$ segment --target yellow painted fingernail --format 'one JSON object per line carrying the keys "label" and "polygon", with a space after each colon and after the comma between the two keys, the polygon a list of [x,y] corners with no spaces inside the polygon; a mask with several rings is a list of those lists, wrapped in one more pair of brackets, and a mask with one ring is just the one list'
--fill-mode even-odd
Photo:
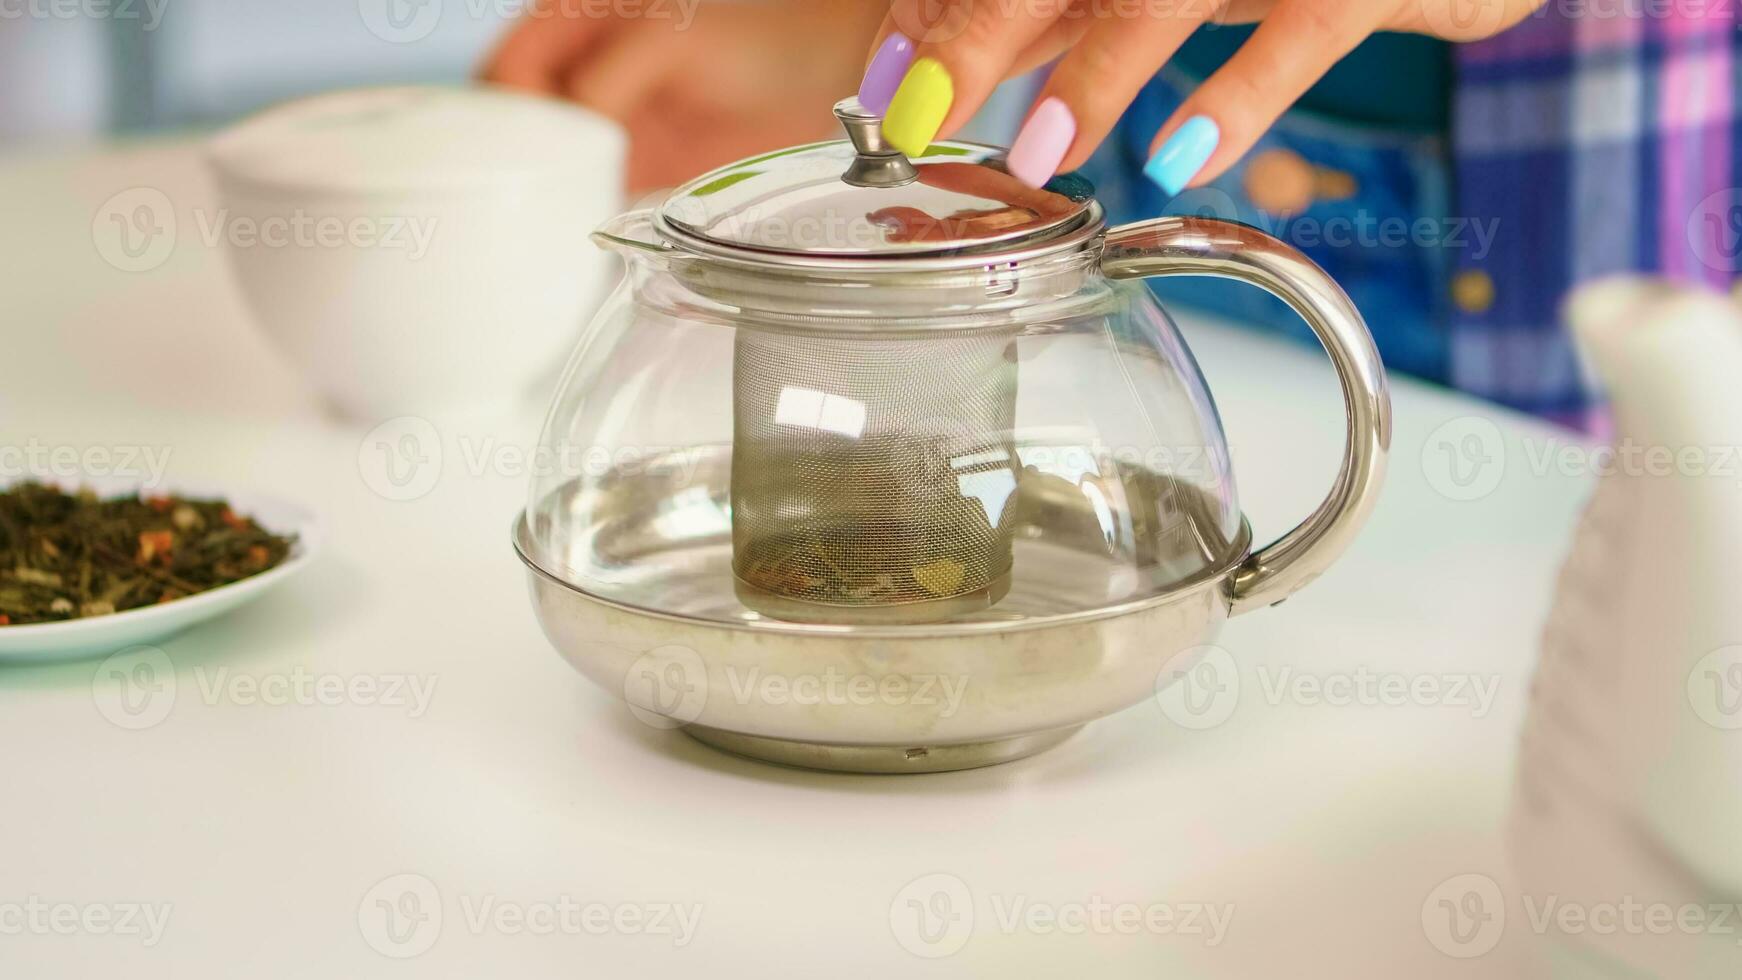
{"label": "yellow painted fingernail", "polygon": [[928,57],[919,59],[911,66],[894,95],[882,125],[882,132],[889,143],[911,158],[921,156],[932,141],[953,103],[953,82],[947,69],[937,60]]}

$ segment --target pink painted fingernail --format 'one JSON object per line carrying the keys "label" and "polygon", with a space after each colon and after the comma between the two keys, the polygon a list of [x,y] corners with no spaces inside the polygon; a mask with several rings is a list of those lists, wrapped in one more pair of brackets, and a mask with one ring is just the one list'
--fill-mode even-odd
{"label": "pink painted fingernail", "polygon": [[1050,180],[1073,141],[1076,131],[1076,122],[1068,106],[1058,97],[1050,97],[1039,105],[1018,134],[1007,156],[1007,165],[1010,173],[1028,185],[1038,188]]}
{"label": "pink painted fingernail", "polygon": [[858,93],[858,99],[862,108],[875,115],[885,114],[896,91],[903,79],[914,56],[914,43],[900,32],[894,32],[885,39],[868,66]]}

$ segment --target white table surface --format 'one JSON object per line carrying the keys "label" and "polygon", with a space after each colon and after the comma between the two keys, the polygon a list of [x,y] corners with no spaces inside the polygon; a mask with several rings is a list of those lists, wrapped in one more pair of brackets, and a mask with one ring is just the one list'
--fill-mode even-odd
{"label": "white table surface", "polygon": [[[250,325],[218,253],[186,234],[166,264],[145,274],[116,271],[93,246],[92,217],[115,192],[151,185],[187,212],[212,202],[191,143],[10,159],[0,166],[0,446],[150,446],[170,453],[169,480],[267,491],[317,509],[328,525],[327,550],[308,573],[259,603],[160,644],[176,667],[175,699],[160,724],[125,731],[99,710],[93,662],[0,670],[0,977],[686,977],[699,976],[1494,977],[1520,974],[1531,950],[1516,929],[1485,957],[1458,960],[1436,949],[1423,931],[1423,900],[1454,874],[1507,874],[1500,834],[1535,645],[1562,547],[1588,487],[1582,479],[1532,471],[1524,448],[1568,435],[1420,383],[1394,382],[1396,430],[1387,488],[1366,532],[1339,565],[1288,604],[1231,621],[1219,641],[1239,666],[1238,697],[1226,722],[1204,730],[1181,728],[1153,701],[1096,723],[1061,747],[1027,761],[967,773],[887,778],[812,774],[735,759],[646,725],[563,665],[538,631],[507,533],[525,484],[509,467],[477,469],[468,458],[487,442],[532,447],[540,395],[514,414],[443,425],[443,464],[432,492],[409,503],[383,499],[363,477],[364,426],[335,421]],[[1246,509],[1261,540],[1272,537],[1315,505],[1336,467],[1342,416],[1329,363],[1316,353],[1187,317],[1187,330],[1226,420]],[[1320,678],[1455,676],[1498,686],[1487,715],[1466,704],[1336,705],[1270,692],[1286,668]],[[1038,908],[1233,906],[1226,936],[1046,930],[1000,920],[1019,901]],[[210,685],[236,677],[424,678],[436,688],[420,718],[405,704],[261,704]],[[938,873],[959,879],[973,899],[973,929],[953,956],[927,960],[909,952],[891,918],[910,881]],[[538,936],[474,917],[483,904],[537,912],[565,901],[622,908],[701,907],[693,937],[565,927]],[[1440,428],[1495,423],[1507,446],[1498,487],[1473,502],[1449,499]],[[131,902],[170,908],[159,940],[78,925],[69,936],[17,919],[33,903],[117,910]],[[397,891],[405,873],[434,887],[442,919],[390,937],[359,923],[359,908]]]}

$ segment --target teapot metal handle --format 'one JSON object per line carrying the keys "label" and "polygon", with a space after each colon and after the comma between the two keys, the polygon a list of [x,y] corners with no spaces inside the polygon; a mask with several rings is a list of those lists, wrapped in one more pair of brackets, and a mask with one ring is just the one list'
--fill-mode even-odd
{"label": "teapot metal handle", "polygon": [[1330,493],[1310,516],[1276,541],[1251,554],[1236,571],[1231,582],[1231,614],[1279,603],[1312,581],[1344,551],[1370,512],[1382,482],[1391,436],[1390,398],[1381,359],[1362,318],[1341,288],[1310,259],[1276,239],[1250,226],[1211,218],[1181,216],[1155,219],[1114,228],[1106,234],[1100,267],[1108,278],[1122,279],[1185,275],[1231,278],[1260,287],[1287,303],[1313,330],[1333,362],[1339,378],[1346,413],[1346,438],[1342,465]]}

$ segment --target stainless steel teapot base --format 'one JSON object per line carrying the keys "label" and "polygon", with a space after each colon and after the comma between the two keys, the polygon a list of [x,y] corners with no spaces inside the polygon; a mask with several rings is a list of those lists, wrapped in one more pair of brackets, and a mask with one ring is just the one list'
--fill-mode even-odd
{"label": "stainless steel teapot base", "polygon": [[[536,616],[555,649],[581,673],[629,703],[639,718],[664,729],[684,727],[699,740],[734,753],[788,765],[855,772],[933,772],[996,764],[1048,749],[1088,722],[1139,703],[1189,668],[1229,615],[1234,576],[1249,552],[1250,530],[1242,523],[1230,540],[1215,542],[1157,525],[1144,534],[1148,569],[1109,549],[1108,532],[1077,485],[1049,477],[1023,482],[1024,519],[1014,541],[1008,592],[996,603],[948,623],[826,626],[772,619],[743,604],[734,587],[725,453],[702,457],[692,478],[636,472],[561,493],[603,495],[590,501],[594,523],[564,535],[569,551],[542,555],[525,516],[515,526],[515,546],[525,564]],[[1108,490],[1158,498],[1164,484],[1177,500],[1201,493],[1156,474],[1114,470],[1104,470]],[[565,499],[541,511],[561,515],[580,511]],[[1183,577],[1172,571],[1188,559],[1201,570]],[[1205,522],[1178,520],[1177,527],[1203,530]]]}
{"label": "stainless steel teapot base", "polygon": [[978,768],[1018,760],[1046,751],[1073,736],[1082,726],[986,741],[956,744],[900,746],[835,744],[762,737],[689,724],[682,730],[698,741],[731,754],[791,767],[848,773],[871,774],[932,773]]}
{"label": "stainless steel teapot base", "polygon": [[[998,764],[1045,751],[1091,721],[1144,702],[1191,668],[1229,614],[1228,582],[1234,565],[1161,595],[1090,612],[1005,621],[990,618],[955,623],[863,629],[762,621],[734,625],[630,607],[580,591],[528,561],[528,580],[537,618],[554,647],[579,672],[626,702],[641,721],[663,729],[682,728],[699,741],[738,755],[790,766],[858,773],[938,772]],[[1018,573],[1006,602],[1022,602],[1085,570],[1065,552],[1018,541]],[[729,541],[704,561],[729,582]],[[694,592],[696,582],[675,581],[665,585],[674,596]],[[1032,568],[1040,580],[1025,584],[1022,569]]]}

